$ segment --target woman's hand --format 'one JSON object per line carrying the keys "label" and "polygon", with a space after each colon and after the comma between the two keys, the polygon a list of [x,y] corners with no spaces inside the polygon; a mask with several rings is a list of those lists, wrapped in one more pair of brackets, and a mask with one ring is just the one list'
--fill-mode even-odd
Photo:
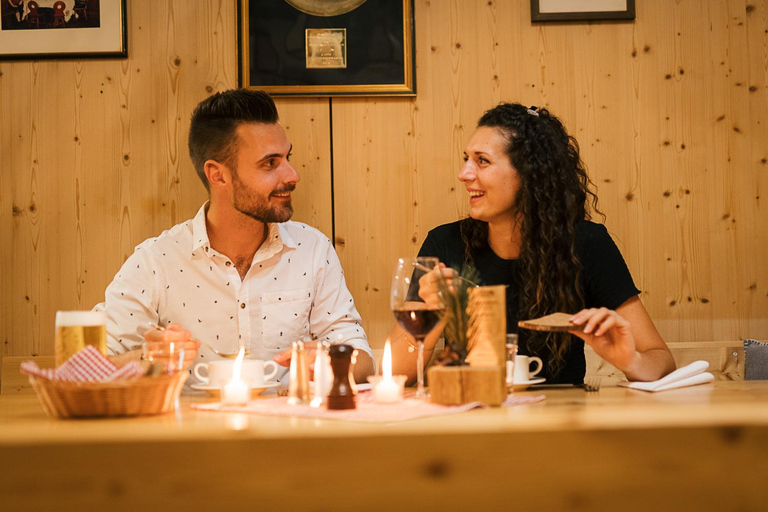
{"label": "woman's hand", "polygon": [[615,311],[604,308],[583,310],[571,317],[570,321],[579,326],[583,326],[583,329],[574,329],[568,332],[584,340],[602,358],[622,371],[631,367],[637,354],[635,339],[629,322]]}
{"label": "woman's hand", "polygon": [[440,294],[439,282],[442,278],[449,290],[452,290],[454,275],[454,270],[446,267],[445,263],[439,263],[437,267],[422,276],[419,280],[419,296],[427,306],[428,309],[439,309],[443,307],[443,303]]}

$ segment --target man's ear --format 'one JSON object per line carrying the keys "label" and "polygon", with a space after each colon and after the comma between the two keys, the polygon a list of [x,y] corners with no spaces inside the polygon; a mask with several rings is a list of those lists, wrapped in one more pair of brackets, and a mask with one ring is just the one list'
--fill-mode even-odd
{"label": "man's ear", "polygon": [[209,184],[212,189],[217,187],[226,185],[229,182],[231,174],[229,168],[225,165],[214,160],[207,160],[204,165],[204,171]]}

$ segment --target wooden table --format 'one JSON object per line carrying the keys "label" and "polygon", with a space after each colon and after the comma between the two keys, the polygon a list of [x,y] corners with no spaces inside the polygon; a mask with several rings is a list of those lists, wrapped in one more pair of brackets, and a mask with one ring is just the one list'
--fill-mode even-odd
{"label": "wooden table", "polygon": [[251,510],[514,510],[537,511],[580,510],[768,510],[768,486],[763,482],[768,465],[768,382],[724,382],[655,394],[604,386],[598,394],[575,388],[551,388],[525,392],[546,395],[545,403],[483,410],[385,425],[191,411],[189,404],[201,398],[182,398],[181,410],[164,416],[116,420],[54,420],[45,416],[34,396],[0,396],[0,510]]}

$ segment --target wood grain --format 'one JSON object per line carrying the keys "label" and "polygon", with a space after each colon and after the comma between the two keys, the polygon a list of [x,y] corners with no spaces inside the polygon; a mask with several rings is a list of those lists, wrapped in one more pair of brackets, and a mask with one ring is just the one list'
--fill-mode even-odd
{"label": "wood grain", "polygon": [[[228,0],[208,0],[201,2],[129,2],[129,59],[123,60],[4,62],[0,65],[0,175],[0,313],[0,355],[52,355],[54,315],[59,309],[89,309],[103,299],[104,289],[137,244],[194,215],[207,196],[188,158],[187,141],[190,114],[197,103],[212,93],[236,87],[235,3]],[[278,101],[282,121],[296,149],[293,162],[303,178],[297,190],[294,219],[309,223],[331,236],[329,111],[327,98]]]}
{"label": "wood grain", "polygon": [[660,0],[638,3],[635,23],[531,24],[527,2],[420,0],[415,3],[418,97],[406,100],[348,99],[333,101],[335,182],[336,211],[336,234],[347,243],[340,251],[353,295],[358,302],[373,346],[381,346],[392,324],[386,291],[394,258],[415,253],[431,227],[461,218],[467,211],[468,198],[456,176],[462,163],[460,155],[481,113],[503,99],[547,108],[560,117],[581,145],[583,160],[598,191],[607,226],[628,263],[645,304],[664,338],[670,342],[726,340],[768,336],[768,265],[761,264],[768,249],[768,211],[763,205],[768,177],[768,13],[767,2],[751,2],[748,10],[742,1],[667,2]]}
{"label": "wood grain", "polygon": [[32,360],[41,368],[55,368],[55,356],[38,356],[34,357],[28,356],[7,356],[2,358],[2,373],[0,373],[0,394],[35,394],[29,376],[21,373],[20,368],[21,363],[25,361]]}
{"label": "wood grain", "polygon": [[[415,0],[418,95],[414,98],[339,98],[278,100],[281,117],[296,148],[294,163],[303,177],[296,193],[296,217],[333,236],[373,348],[381,348],[393,322],[387,301],[395,257],[415,254],[430,228],[465,216],[469,200],[457,178],[463,149],[481,113],[503,99],[552,109],[581,144],[583,159],[598,190],[607,226],[624,255],[648,309],[664,338],[671,343],[768,337],[768,240],[766,198],[768,183],[768,9],[767,1],[638,2],[635,23],[530,24],[529,3],[476,0]],[[193,215],[206,196],[187,157],[186,140],[190,111],[206,95],[236,86],[235,3],[229,0],[128,2],[129,59],[0,62],[0,312],[0,355],[53,354],[52,327],[56,309],[91,308],[135,244]]]}
{"label": "wood grain", "polygon": [[[682,510],[765,510],[766,492],[756,481],[768,455],[768,382],[717,382],[707,385],[652,394],[603,385],[599,393],[586,393],[579,388],[520,391],[519,396],[546,394],[546,401],[532,405],[469,411],[465,413],[384,424],[194,412],[185,398],[176,414],[122,420],[58,421],[46,417],[34,396],[0,396],[0,460],[0,493],[8,510],[52,510],[64,503],[71,509],[138,510],[150,503],[159,509],[253,510],[253,502],[268,510],[501,510],[677,511]],[[350,467],[361,476],[351,486],[349,478],[317,479],[317,475],[350,475]],[[254,452],[267,460],[290,459],[293,464],[253,464]],[[121,461],[104,471],[104,460]],[[194,451],[197,464],[184,463]],[[474,492],[455,492],[457,484]]]}

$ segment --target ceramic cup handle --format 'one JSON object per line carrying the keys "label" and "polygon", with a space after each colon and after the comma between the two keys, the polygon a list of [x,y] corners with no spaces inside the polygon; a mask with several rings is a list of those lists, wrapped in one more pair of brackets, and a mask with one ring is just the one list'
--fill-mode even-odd
{"label": "ceramic cup handle", "polygon": [[543,364],[541,359],[538,357],[530,357],[529,361],[531,362],[529,363],[536,363],[536,368],[533,372],[529,371],[529,379],[533,377],[539,373],[543,368]]}
{"label": "ceramic cup handle", "polygon": [[[207,385],[209,384],[208,371],[208,363],[198,363],[194,368],[194,374],[203,384]],[[201,367],[204,367],[206,371],[206,375],[204,376],[200,374]]]}
{"label": "ceramic cup handle", "polygon": [[[279,369],[278,364],[273,361],[266,361],[264,364],[264,372],[265,370],[264,381],[265,383],[273,379],[276,375]],[[272,365],[272,371],[268,374],[266,374],[268,365]]]}

